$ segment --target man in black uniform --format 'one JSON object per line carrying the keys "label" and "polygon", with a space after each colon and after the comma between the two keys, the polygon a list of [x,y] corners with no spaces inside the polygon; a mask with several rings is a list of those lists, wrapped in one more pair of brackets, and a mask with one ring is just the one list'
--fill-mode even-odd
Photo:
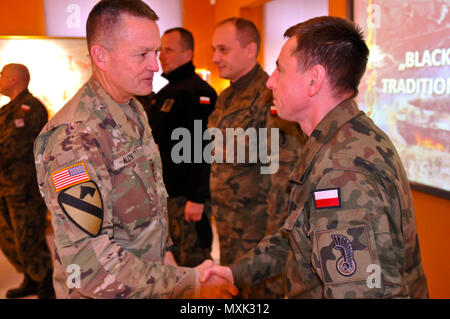
{"label": "man in black uniform", "polygon": [[[168,204],[170,234],[173,241],[173,253],[176,261],[179,265],[193,267],[210,258],[212,238],[212,232],[210,223],[209,186],[209,177],[210,165],[203,161],[203,143],[201,139],[206,128],[209,114],[213,111],[217,96],[213,88],[196,74],[193,62],[194,41],[191,32],[182,28],[175,28],[166,31],[161,39],[161,52],[159,57],[163,72],[163,76],[170,82],[152,97],[148,116],[153,135],[159,147],[162,161],[163,173],[163,179],[169,195]],[[190,145],[181,149],[179,143],[186,142],[185,138],[189,140]],[[194,135],[200,137],[194,142]]]}
{"label": "man in black uniform", "polygon": [[47,209],[38,189],[33,153],[33,142],[49,118],[45,106],[27,90],[30,77],[29,70],[22,64],[8,64],[1,70],[0,85],[0,93],[11,98],[11,101],[0,109],[0,247],[7,258],[17,271],[24,274],[24,280],[20,288],[9,290],[6,295],[9,298],[17,298],[38,293],[39,298],[48,298],[54,296],[52,281],[52,267],[50,253],[45,239],[46,217]]}

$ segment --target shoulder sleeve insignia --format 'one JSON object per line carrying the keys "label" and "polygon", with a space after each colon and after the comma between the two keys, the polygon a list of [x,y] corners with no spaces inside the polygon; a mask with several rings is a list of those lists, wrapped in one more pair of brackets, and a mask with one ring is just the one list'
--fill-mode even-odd
{"label": "shoulder sleeve insignia", "polygon": [[349,276],[353,275],[356,270],[356,264],[354,258],[353,249],[352,245],[350,241],[346,236],[339,234],[335,235],[331,235],[334,243],[334,248],[340,251],[342,255],[337,261],[336,268],[339,273],[344,276]]}
{"label": "shoulder sleeve insignia", "polygon": [[100,232],[103,219],[103,205],[101,196],[97,184],[91,180],[68,188],[59,193],[58,198],[58,202],[64,213],[75,225],[88,234],[93,237],[97,236]]}
{"label": "shoulder sleeve insignia", "polygon": [[54,184],[55,188],[57,192],[74,185],[85,182],[90,180],[89,175],[83,162],[76,164],[57,171],[51,174],[52,180]]}
{"label": "shoulder sleeve insignia", "polygon": [[175,101],[174,99],[166,99],[163,104],[160,111],[163,112],[170,112],[171,109]]}

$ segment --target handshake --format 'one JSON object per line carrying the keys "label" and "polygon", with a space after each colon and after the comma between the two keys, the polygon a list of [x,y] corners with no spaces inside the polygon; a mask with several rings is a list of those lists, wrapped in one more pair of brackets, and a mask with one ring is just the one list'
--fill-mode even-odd
{"label": "handshake", "polygon": [[238,294],[239,290],[234,285],[233,275],[231,269],[227,267],[217,265],[211,260],[207,260],[195,268],[199,271],[200,275],[200,286],[201,286],[199,298],[202,299],[230,299]]}

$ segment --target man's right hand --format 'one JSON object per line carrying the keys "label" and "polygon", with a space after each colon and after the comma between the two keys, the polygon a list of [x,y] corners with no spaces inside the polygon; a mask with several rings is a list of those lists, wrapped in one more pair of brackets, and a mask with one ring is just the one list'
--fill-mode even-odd
{"label": "man's right hand", "polygon": [[196,267],[200,272],[200,276],[201,292],[199,298],[204,299],[230,299],[234,296],[238,294],[239,291],[238,288],[233,285],[233,277],[230,268],[216,265],[210,260],[207,260],[200,265]]}

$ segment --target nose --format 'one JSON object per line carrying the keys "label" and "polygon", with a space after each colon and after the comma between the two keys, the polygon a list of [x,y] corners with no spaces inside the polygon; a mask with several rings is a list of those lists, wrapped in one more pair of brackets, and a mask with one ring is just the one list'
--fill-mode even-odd
{"label": "nose", "polygon": [[151,71],[156,72],[160,71],[159,70],[159,67],[156,54],[155,52],[150,58],[149,64],[148,67]]}
{"label": "nose", "polygon": [[218,50],[214,50],[213,55],[213,60],[212,58],[213,63],[218,64],[220,61],[220,54]]}
{"label": "nose", "polygon": [[275,83],[276,83],[275,79],[275,75],[276,71],[274,71],[268,79],[266,83],[266,87],[272,90],[275,88]]}

